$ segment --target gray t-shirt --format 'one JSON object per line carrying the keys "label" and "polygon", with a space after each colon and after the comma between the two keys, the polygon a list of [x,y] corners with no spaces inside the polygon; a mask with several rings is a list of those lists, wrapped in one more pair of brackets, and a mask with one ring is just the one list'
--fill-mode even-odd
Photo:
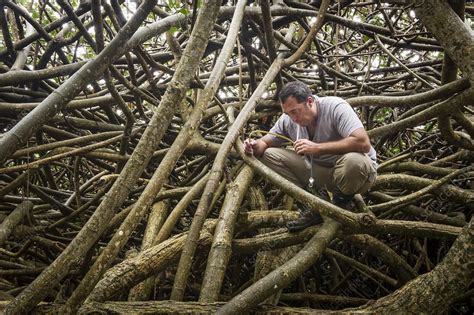
{"label": "gray t-shirt", "polygon": [[[316,103],[317,109],[316,126],[314,136],[312,142],[321,143],[340,140],[349,137],[356,129],[363,128],[362,123],[353,109],[346,101],[338,97],[320,97],[314,96]],[[299,139],[309,139],[307,128],[300,126],[292,121],[288,115],[283,114],[269,132],[283,135],[295,141]],[[313,156],[312,161],[323,166],[333,166],[337,159],[342,155],[331,155],[327,154],[325,155]],[[373,161],[376,161],[376,152],[372,146],[368,154]],[[285,140],[277,137],[273,137],[273,141],[278,145],[284,144]]]}

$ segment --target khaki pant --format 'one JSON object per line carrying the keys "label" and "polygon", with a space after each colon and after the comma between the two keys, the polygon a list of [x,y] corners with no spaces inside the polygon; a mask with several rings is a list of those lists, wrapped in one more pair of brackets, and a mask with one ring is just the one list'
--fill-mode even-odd
{"label": "khaki pant", "polygon": [[318,189],[325,188],[332,192],[337,186],[341,192],[348,195],[366,192],[374,182],[376,177],[376,168],[373,161],[365,154],[354,152],[348,153],[342,156],[338,159],[333,167],[326,167],[313,163],[312,170],[309,162],[305,162],[304,158],[298,155],[292,150],[281,148],[267,148],[262,156],[261,161],[267,166],[302,188],[308,188],[309,179],[312,171],[314,180],[314,191]]}

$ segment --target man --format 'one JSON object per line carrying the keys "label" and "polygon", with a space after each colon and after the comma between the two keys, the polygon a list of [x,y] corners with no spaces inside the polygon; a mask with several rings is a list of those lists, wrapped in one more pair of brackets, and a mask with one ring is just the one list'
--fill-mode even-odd
{"label": "man", "polygon": [[[376,154],[362,123],[350,105],[340,97],[321,97],[313,96],[308,86],[302,82],[294,81],[286,84],[282,89],[279,96],[283,114],[269,132],[284,136],[293,140],[293,150],[279,147],[287,140],[268,134],[257,140],[245,140],[245,150],[246,154],[253,154],[260,159],[263,163],[302,188],[309,188],[319,197],[329,201],[327,190],[332,192],[334,205],[347,209],[355,194],[366,192],[375,181],[376,173]],[[322,222],[321,215],[307,209],[301,213],[300,218],[287,224],[288,230],[292,232],[301,230],[309,226]]]}

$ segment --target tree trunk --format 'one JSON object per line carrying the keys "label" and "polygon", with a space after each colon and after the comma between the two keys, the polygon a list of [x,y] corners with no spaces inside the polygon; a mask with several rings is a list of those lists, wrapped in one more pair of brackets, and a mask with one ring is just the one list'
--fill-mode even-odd
{"label": "tree trunk", "polygon": [[464,228],[441,263],[436,266],[431,272],[424,274],[409,282],[404,286],[393,293],[358,309],[349,309],[350,312],[368,312],[389,314],[394,313],[429,314],[444,314],[451,303],[468,288],[474,278],[474,262],[472,258],[474,257],[474,217]]}

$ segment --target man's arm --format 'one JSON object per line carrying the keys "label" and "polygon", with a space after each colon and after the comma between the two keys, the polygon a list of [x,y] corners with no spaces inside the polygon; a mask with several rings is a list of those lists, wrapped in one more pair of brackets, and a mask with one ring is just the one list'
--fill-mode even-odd
{"label": "man's arm", "polygon": [[276,146],[273,140],[273,137],[269,135],[265,135],[265,136],[259,139],[255,140],[251,140],[249,139],[245,140],[244,145],[244,151],[248,154],[252,154],[257,157],[261,157],[266,149],[270,147]]}
{"label": "man's arm", "polygon": [[316,143],[311,141],[307,139],[302,139],[295,141],[294,146],[295,152],[300,155],[307,154],[321,155],[328,154],[335,154],[339,155],[351,152],[369,153],[371,146],[369,138],[364,128],[359,128],[350,134],[349,137],[336,141],[321,143]]}

